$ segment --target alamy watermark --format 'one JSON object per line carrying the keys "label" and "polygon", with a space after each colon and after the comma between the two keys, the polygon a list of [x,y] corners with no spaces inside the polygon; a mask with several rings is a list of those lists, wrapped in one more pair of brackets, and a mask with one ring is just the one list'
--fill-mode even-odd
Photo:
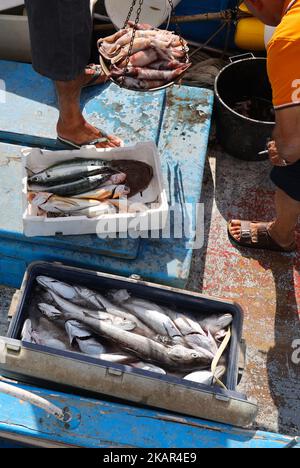
{"label": "alamy watermark", "polygon": [[160,210],[157,204],[150,205],[147,210],[141,210],[142,206],[140,203],[130,204],[124,199],[121,214],[100,219],[97,225],[97,234],[99,238],[124,239],[136,239],[136,238],[169,240],[180,243],[187,249],[197,250],[202,248],[204,244],[204,204],[185,203],[181,204],[176,204],[169,207],[169,212]]}
{"label": "alamy watermark", "polygon": [[5,104],[6,102],[6,86],[5,81],[0,79],[0,104]]}
{"label": "alamy watermark", "polygon": [[299,365],[300,363],[300,339],[295,339],[292,344],[292,348],[293,350],[291,361],[292,359],[293,364]]}
{"label": "alamy watermark", "polygon": [[300,79],[293,80],[292,87],[294,90],[292,94],[292,102],[297,103],[299,103],[300,101]]}

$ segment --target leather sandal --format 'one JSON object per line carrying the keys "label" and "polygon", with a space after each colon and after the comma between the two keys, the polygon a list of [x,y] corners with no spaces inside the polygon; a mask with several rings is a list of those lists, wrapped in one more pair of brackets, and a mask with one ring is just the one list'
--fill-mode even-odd
{"label": "leather sandal", "polygon": [[[271,236],[269,232],[269,227],[270,223],[259,222],[241,221],[241,236],[239,241],[231,234],[232,223],[232,219],[228,224],[228,235],[230,240],[239,247],[243,247],[255,249],[269,250],[272,251],[289,253],[293,252],[298,248],[294,241],[289,248],[285,248],[279,245]],[[254,224],[256,225],[256,230],[250,227]]]}

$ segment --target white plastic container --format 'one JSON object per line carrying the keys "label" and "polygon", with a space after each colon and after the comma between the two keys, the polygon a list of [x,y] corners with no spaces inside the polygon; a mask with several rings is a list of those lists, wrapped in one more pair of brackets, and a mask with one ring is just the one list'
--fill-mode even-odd
{"label": "white plastic container", "polygon": [[[117,233],[128,233],[137,238],[142,232],[151,231],[157,231],[165,227],[168,217],[169,207],[163,181],[160,159],[156,146],[153,142],[149,142],[130,147],[104,150],[93,147],[85,147],[77,151],[46,151],[38,149],[23,150],[23,206],[24,210],[23,219],[24,234],[29,237],[40,236],[71,235],[97,234],[101,237],[115,237]],[[39,172],[59,162],[71,160],[76,158],[117,160],[128,159],[142,161],[152,166],[154,175],[149,187],[141,194],[136,195],[127,201],[151,205],[148,210],[140,213],[123,213],[104,215],[98,218],[88,218],[84,216],[52,218],[37,215],[37,209],[28,203],[27,177],[28,171]]]}
{"label": "white plastic container", "polygon": [[[157,28],[159,26],[167,20],[171,12],[171,8],[168,0],[144,0],[140,20],[141,23],[149,23]],[[118,29],[122,28],[127,17],[130,8],[132,4],[132,0],[105,0],[105,5],[108,16],[110,17],[113,23]],[[131,20],[135,20],[138,7],[138,1],[132,13]],[[173,0],[173,4],[175,8],[179,4],[181,0]]]}

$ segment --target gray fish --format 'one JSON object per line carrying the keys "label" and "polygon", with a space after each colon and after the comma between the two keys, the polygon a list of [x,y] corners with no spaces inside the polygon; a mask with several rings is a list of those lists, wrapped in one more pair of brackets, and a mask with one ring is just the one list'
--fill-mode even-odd
{"label": "gray fish", "polygon": [[192,350],[179,345],[167,347],[150,339],[144,337],[116,327],[110,321],[98,320],[87,315],[86,316],[73,310],[68,312],[64,309],[62,313],[58,310],[54,311],[48,308],[47,316],[50,320],[52,315],[55,321],[59,316],[66,321],[71,320],[78,320],[88,327],[95,333],[113,341],[123,348],[138,356],[143,359],[163,364],[167,367],[178,369],[182,368],[187,370],[191,370],[197,368],[201,365],[205,364],[209,365],[212,361],[214,356],[206,350]]}
{"label": "gray fish", "polygon": [[24,323],[21,333],[21,339],[22,341],[31,343],[35,342],[34,339],[35,338],[31,320],[29,319],[27,319]]}
{"label": "gray fish", "polygon": [[64,182],[72,181],[86,177],[106,172],[111,168],[111,161],[78,159],[77,159],[52,166],[46,170],[33,175],[27,180],[31,184],[39,184],[54,185]]}
{"label": "gray fish", "polygon": [[107,172],[105,173],[88,177],[83,177],[79,179],[54,186],[50,186],[47,188],[47,192],[64,197],[70,197],[74,196],[91,191],[100,187],[104,183],[110,179],[112,172]]}
{"label": "gray fish", "polygon": [[137,363],[132,363],[131,366],[135,368],[163,375],[166,375],[166,371],[152,364],[144,362],[139,362]]}
{"label": "gray fish", "polygon": [[93,356],[97,356],[102,354],[106,352],[105,347],[98,341],[93,337],[91,331],[86,328],[83,324],[77,321],[72,320],[65,323],[65,328],[69,338],[71,346],[76,342],[81,352],[85,354]]}
{"label": "gray fish", "polygon": [[53,320],[60,320],[65,318],[66,314],[71,314],[65,321],[70,320],[76,320],[85,323],[86,318],[91,318],[98,322],[102,321],[106,321],[111,323],[117,328],[124,330],[134,330],[136,327],[136,323],[131,321],[116,317],[106,312],[98,311],[92,311],[84,309],[61,298],[52,292],[49,294],[51,294],[55,302],[58,307],[63,310],[63,314],[55,307],[48,304],[38,304],[39,309],[48,319]]}
{"label": "gray fish", "polygon": [[233,316],[229,313],[225,313],[227,314],[217,314],[207,315],[206,317],[199,319],[199,323],[203,329],[207,331],[209,330],[213,336],[217,333],[223,329],[227,328],[232,322],[233,320]]}
{"label": "gray fish", "polygon": [[39,324],[33,332],[33,338],[35,343],[43,346],[47,346],[55,349],[62,350],[71,350],[70,346],[68,345],[68,341],[64,329],[62,329],[54,323],[52,323],[44,317],[40,317]]}
{"label": "gray fish", "polygon": [[205,370],[194,372],[184,377],[184,380],[187,380],[201,384],[210,386],[214,384],[214,379],[215,377],[219,379],[225,374],[226,370],[227,369],[223,366],[218,366],[214,375],[211,371],[205,371]]}
{"label": "gray fish", "polygon": [[[126,301],[122,300],[122,304],[128,311],[134,315],[140,320],[144,322],[147,326],[151,328],[157,333],[161,335],[166,334],[172,338],[179,337],[183,336],[174,323],[169,317],[165,315],[161,308],[158,305],[142,299],[136,298],[130,298]],[[113,300],[120,300],[120,293],[116,294],[112,293]]]}
{"label": "gray fish", "polygon": [[[155,338],[155,333],[133,315],[126,310],[117,307],[102,295],[99,293],[81,286],[70,286],[70,285],[45,276],[40,276],[36,278],[39,285],[48,291],[50,291],[71,302],[76,305],[83,306],[87,306],[94,309],[92,310],[103,311],[120,318],[131,321],[136,323],[135,333],[139,333],[150,338]],[[51,300],[53,301],[52,295]],[[47,303],[48,301],[43,301]]]}

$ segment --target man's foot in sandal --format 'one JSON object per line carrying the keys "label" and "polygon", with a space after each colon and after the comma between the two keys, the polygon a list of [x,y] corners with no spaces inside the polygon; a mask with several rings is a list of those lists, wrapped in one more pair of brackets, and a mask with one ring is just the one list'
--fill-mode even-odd
{"label": "man's foot in sandal", "polygon": [[73,125],[65,125],[59,120],[57,127],[57,133],[59,141],[75,149],[91,144],[96,146],[98,148],[115,148],[123,146],[123,141],[119,138],[113,135],[108,135],[100,130],[91,125],[82,118]]}
{"label": "man's foot in sandal", "polygon": [[290,239],[280,239],[274,228],[274,223],[256,222],[233,220],[228,223],[228,235],[232,242],[241,247],[256,249],[261,249],[282,252],[294,252],[297,247],[294,237]]}
{"label": "man's foot in sandal", "polygon": [[105,74],[101,66],[102,65],[91,64],[86,67],[84,73],[82,77],[82,88],[85,88],[106,83],[107,82],[109,77]]}

